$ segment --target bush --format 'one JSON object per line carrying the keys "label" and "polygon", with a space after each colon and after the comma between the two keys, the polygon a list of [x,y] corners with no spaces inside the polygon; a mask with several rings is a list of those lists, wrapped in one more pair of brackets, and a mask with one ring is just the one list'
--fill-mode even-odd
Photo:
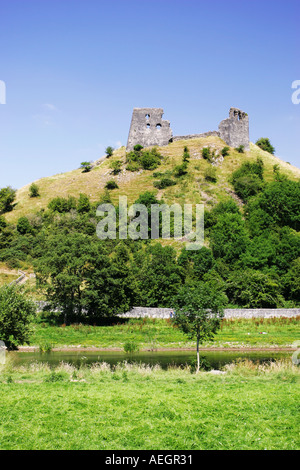
{"label": "bush", "polygon": [[116,181],[112,180],[110,180],[106,183],[105,188],[110,190],[117,189],[118,187],[118,183],[117,185]]}
{"label": "bush", "polygon": [[124,344],[124,352],[129,353],[139,352],[139,348],[137,344],[133,341],[129,341]]}
{"label": "bush", "polygon": [[4,341],[5,344],[8,349],[17,349],[19,345],[29,342],[30,334],[30,323],[36,312],[36,307],[34,303],[26,297],[21,287],[12,285],[10,286],[5,286],[0,288],[0,340]]}
{"label": "bush", "polygon": [[264,170],[264,166],[263,161],[258,157],[255,163],[247,162],[243,163],[239,169],[235,171],[232,175],[231,181],[233,185],[235,191],[239,197],[246,201],[252,196],[256,195],[260,191],[263,189],[264,185],[263,176]]}
{"label": "bush", "polygon": [[154,183],[154,187],[156,187],[158,189],[163,189],[170,186],[175,185],[176,185],[176,182],[169,178],[165,177],[160,180],[155,182]]}
{"label": "bush", "polygon": [[239,153],[244,153],[244,145],[241,145],[238,147],[234,149]]}
{"label": "bush", "polygon": [[126,161],[128,164],[126,169],[130,171],[137,171],[142,168],[146,170],[154,170],[160,165],[162,157],[158,152],[155,147],[150,150],[141,151],[141,149],[132,151],[126,154]]}
{"label": "bush", "polygon": [[136,161],[137,162],[133,161],[127,164],[129,165],[126,166],[126,170],[133,172],[138,171],[141,167],[140,163]]}
{"label": "bush", "polygon": [[22,217],[18,219],[17,226],[17,231],[22,235],[26,234],[27,233],[32,233],[33,231],[33,229],[27,217]]}
{"label": "bush", "polygon": [[57,197],[53,199],[49,202],[48,207],[51,211],[56,212],[63,213],[70,212],[71,209],[76,209],[77,207],[77,203],[76,199],[72,196],[70,196],[67,198]]}
{"label": "bush", "polygon": [[110,167],[113,171],[111,172],[115,175],[116,175],[121,172],[122,162],[121,160],[117,160],[113,162],[112,162],[110,166]]}
{"label": "bush", "polygon": [[13,203],[15,199],[16,195],[16,190],[9,186],[0,189],[0,214],[8,212],[13,210]]}
{"label": "bush", "polygon": [[150,151],[146,151],[142,152],[142,157],[141,155],[140,161],[142,168],[146,170],[153,170],[157,168],[160,164],[161,156],[153,149]]}
{"label": "bush", "polygon": [[216,170],[217,169],[212,166],[209,166],[205,171],[204,175],[205,179],[206,180],[212,182],[217,182]]}
{"label": "bush", "polygon": [[226,146],[221,150],[221,155],[224,157],[229,155],[229,152],[230,148]]}
{"label": "bush", "polygon": [[139,144],[136,144],[134,147],[134,151],[138,152],[143,149],[143,146]]}
{"label": "bush", "polygon": [[206,147],[202,149],[202,155],[203,159],[205,159],[209,161],[210,161],[211,157],[210,148],[208,147]]}
{"label": "bush", "polygon": [[174,176],[177,177],[183,176],[187,174],[187,163],[185,162],[180,165],[176,166],[174,169]]}
{"label": "bush", "polygon": [[82,193],[80,193],[79,199],[77,205],[77,209],[78,213],[85,213],[89,212],[91,207],[89,197],[86,195]]}
{"label": "bush", "polygon": [[31,198],[38,197],[40,196],[39,192],[39,188],[37,184],[33,183],[32,183],[29,189],[29,195]]}
{"label": "bush", "polygon": [[275,149],[271,144],[269,139],[267,138],[261,138],[256,141],[256,145],[260,147],[261,149],[270,153],[273,154],[275,153]]}

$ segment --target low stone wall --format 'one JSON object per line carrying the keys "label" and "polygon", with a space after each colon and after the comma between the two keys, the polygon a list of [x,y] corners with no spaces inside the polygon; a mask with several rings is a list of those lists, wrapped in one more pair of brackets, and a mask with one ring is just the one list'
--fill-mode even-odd
{"label": "low stone wall", "polygon": [[[288,317],[290,318],[300,316],[300,308],[296,308],[292,309],[224,309],[224,318],[260,318],[283,317]],[[130,311],[118,316],[129,318],[145,317],[154,318],[170,318],[171,316],[172,309],[164,308],[135,307],[134,307]]]}
{"label": "low stone wall", "polygon": [[[224,309],[224,318],[261,318],[282,317],[286,317],[290,318],[300,316],[300,308],[292,308],[288,309]],[[118,315],[119,317],[128,318],[137,318],[141,317],[156,318],[170,318],[171,316],[172,309],[168,308],[161,308],[139,307],[133,307],[130,311],[123,314]],[[47,307],[47,302],[43,301],[36,302],[38,311],[42,311],[44,307]]]}

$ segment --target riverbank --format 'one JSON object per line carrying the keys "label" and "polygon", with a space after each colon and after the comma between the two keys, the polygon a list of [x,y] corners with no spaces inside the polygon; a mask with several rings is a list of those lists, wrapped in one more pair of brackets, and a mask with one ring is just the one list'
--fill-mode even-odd
{"label": "riverbank", "polygon": [[[173,350],[192,350],[196,347],[194,341],[188,340],[185,334],[173,325],[169,319],[156,319],[142,318],[140,319],[129,319],[110,325],[97,326],[80,324],[64,325],[58,325],[54,326],[44,322],[37,323],[32,326],[32,332],[29,345],[24,345],[22,349],[67,350],[107,350],[116,351],[123,350],[126,345],[136,350],[144,351]],[[291,350],[296,341],[300,341],[300,323],[299,318],[283,318],[257,319],[224,319],[220,329],[212,341],[201,345],[202,350],[224,349],[228,350],[233,349],[257,348],[261,350],[266,348],[274,350],[277,348]]]}

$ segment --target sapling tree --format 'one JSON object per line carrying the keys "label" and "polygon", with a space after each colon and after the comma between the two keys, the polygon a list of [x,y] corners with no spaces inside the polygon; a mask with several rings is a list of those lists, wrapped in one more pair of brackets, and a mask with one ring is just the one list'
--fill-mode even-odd
{"label": "sapling tree", "polygon": [[188,286],[183,286],[179,291],[172,305],[175,314],[172,321],[176,325],[191,339],[196,339],[197,361],[197,366],[196,373],[199,373],[200,365],[199,346],[202,342],[211,340],[219,328],[224,314],[224,307],[227,302],[227,298],[224,293],[216,290],[210,283],[201,282],[194,285]]}

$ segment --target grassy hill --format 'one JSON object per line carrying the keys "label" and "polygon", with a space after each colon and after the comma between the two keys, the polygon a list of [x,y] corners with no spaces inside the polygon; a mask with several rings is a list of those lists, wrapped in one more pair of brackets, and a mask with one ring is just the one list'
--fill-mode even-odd
{"label": "grassy hill", "polygon": [[[125,170],[126,152],[125,147],[118,148],[110,158],[103,158],[95,162],[91,171],[86,173],[79,168],[72,171],[40,179],[34,182],[39,186],[40,197],[34,198],[29,198],[29,191],[30,183],[17,191],[16,206],[13,211],[5,215],[7,220],[12,223],[16,223],[19,217],[32,214],[41,209],[46,208],[50,200],[57,196],[64,197],[70,195],[78,197],[80,193],[84,193],[90,197],[91,202],[99,201],[105,190],[106,181],[115,179],[120,188],[110,191],[112,201],[117,203],[119,195],[127,195],[129,205],[136,201],[139,195],[147,190],[154,192],[159,199],[163,198],[166,203],[204,203],[207,208],[212,207],[217,203],[231,196],[235,198],[241,204],[234,192],[229,180],[232,173],[245,161],[254,161],[259,157],[263,160],[265,170],[264,175],[266,182],[273,179],[273,168],[275,164],[279,165],[281,173],[286,174],[289,179],[295,180],[300,178],[300,169],[297,168],[262,150],[257,146],[251,143],[249,151],[242,154],[230,148],[230,154],[223,159],[221,155],[215,166],[217,179],[216,184],[205,180],[205,171],[211,164],[202,158],[201,150],[207,146],[219,153],[225,145],[224,141],[216,137],[194,139],[176,141],[164,147],[157,147],[163,158],[162,163],[156,171],[163,172],[171,170],[182,162],[183,149],[187,145],[190,155],[190,161],[188,169],[188,174],[184,179],[179,179],[177,184],[162,190],[158,190],[152,185],[155,181],[153,171],[143,170],[132,172]],[[117,176],[113,176],[110,166],[115,159],[123,161],[122,170]]]}

